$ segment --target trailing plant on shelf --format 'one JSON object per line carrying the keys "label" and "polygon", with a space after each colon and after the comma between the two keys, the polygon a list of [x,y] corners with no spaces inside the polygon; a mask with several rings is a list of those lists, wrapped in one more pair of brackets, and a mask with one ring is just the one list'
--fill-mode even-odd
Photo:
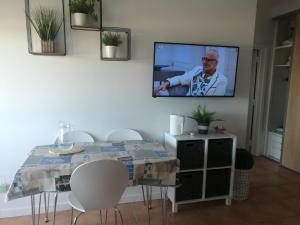
{"label": "trailing plant on shelf", "polygon": [[121,35],[117,32],[111,32],[107,31],[109,32],[104,32],[102,36],[102,41],[106,49],[106,57],[109,58],[115,58],[116,54],[117,48],[122,42],[122,40]]}
{"label": "trailing plant on shelf", "polygon": [[198,105],[197,109],[191,113],[191,114],[189,117],[195,120],[198,124],[198,129],[200,134],[207,134],[208,132],[208,128],[211,122],[216,121],[221,121],[221,119],[216,119],[215,114],[217,113],[215,112],[210,112],[206,110],[206,106],[204,104],[203,108],[201,105]]}
{"label": "trailing plant on shelf", "polygon": [[54,51],[54,40],[56,37],[61,27],[63,22],[62,18],[59,18],[57,11],[53,9],[41,7],[39,7],[31,13],[26,15],[30,21],[32,25],[36,31],[41,40],[42,48],[42,52],[45,53],[53,53]]}
{"label": "trailing plant on shelf", "polygon": [[95,12],[95,2],[100,0],[70,0],[70,6],[69,4],[70,10],[70,11],[73,15],[74,19],[74,25],[81,26],[85,26],[87,22],[87,15],[95,21],[97,21],[98,18]]}

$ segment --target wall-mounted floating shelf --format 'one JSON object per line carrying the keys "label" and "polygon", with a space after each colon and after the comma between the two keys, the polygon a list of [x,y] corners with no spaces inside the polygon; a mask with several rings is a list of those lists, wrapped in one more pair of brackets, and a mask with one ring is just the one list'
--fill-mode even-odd
{"label": "wall-mounted floating shelf", "polygon": [[290,65],[288,64],[277,64],[279,65],[274,65],[274,67],[290,67]]}
{"label": "wall-mounted floating shelf", "polygon": [[[41,1],[37,0],[25,0],[26,26],[27,30],[28,48],[29,53],[35,55],[60,56],[66,56],[65,20],[64,0]],[[52,21],[42,19],[46,16],[52,18]],[[56,26],[53,26],[53,21],[55,21]],[[51,31],[49,35],[49,27],[51,27]],[[35,22],[39,20],[39,23]]]}
{"label": "wall-mounted floating shelf", "polygon": [[282,46],[277,46],[273,48],[276,49],[280,49],[287,48],[291,48],[294,46],[292,45],[280,45]]}
{"label": "wall-mounted floating shelf", "polygon": [[[102,27],[100,34],[100,48],[101,60],[112,61],[125,61],[130,60],[131,56],[131,33],[130,29],[126,28],[108,27]],[[122,42],[117,46],[113,46],[118,44],[106,45],[103,43],[107,41],[109,38],[108,42],[118,42],[119,39]],[[110,40],[113,39],[115,40]]]}
{"label": "wall-mounted floating shelf", "polygon": [[[41,0],[25,0],[26,25],[27,29],[28,49],[29,53],[35,55],[58,56],[66,56],[66,42],[65,19],[65,6],[67,3],[69,7],[70,23],[71,29],[91,31],[100,31],[100,59],[106,61],[128,61],[131,57],[131,31],[129,28],[111,27],[102,27],[102,0],[68,0],[68,4],[66,0],[39,1]],[[39,18],[43,17],[43,14],[54,18],[51,21],[55,21],[56,25],[53,30],[51,37],[45,37],[45,32],[40,28],[36,22]]]}
{"label": "wall-mounted floating shelf", "polygon": [[70,20],[70,24],[72,29],[77,30],[96,31],[100,31],[102,27],[102,0],[91,0],[87,1],[79,0],[69,0]]}

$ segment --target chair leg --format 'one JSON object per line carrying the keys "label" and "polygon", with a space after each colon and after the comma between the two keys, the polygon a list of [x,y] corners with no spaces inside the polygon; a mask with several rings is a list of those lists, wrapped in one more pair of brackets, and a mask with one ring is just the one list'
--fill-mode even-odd
{"label": "chair leg", "polygon": [[73,225],[73,216],[74,210],[72,206],[71,211],[71,222],[70,220],[71,224],[72,225]]}
{"label": "chair leg", "polygon": [[108,209],[105,209],[106,213],[105,218],[105,225],[107,225],[107,219],[108,213]]}
{"label": "chair leg", "polygon": [[123,222],[123,218],[120,210],[116,207],[114,208],[115,216],[115,224],[117,225],[117,212],[119,214],[121,222],[121,225],[125,224]]}
{"label": "chair leg", "polygon": [[[100,217],[100,224],[103,225],[103,221],[102,210],[99,211]],[[106,208],[105,210],[105,216],[104,225],[108,224],[107,223],[107,215],[108,213]]]}
{"label": "chair leg", "polygon": [[115,225],[117,225],[117,211],[115,207],[114,211],[115,223]]}
{"label": "chair leg", "polygon": [[146,186],[146,205],[147,211],[148,221],[148,225],[150,225],[150,208],[149,206],[150,202],[149,204],[150,199],[149,201],[150,197],[149,190],[149,186]]}
{"label": "chair leg", "polygon": [[99,213],[100,221],[100,225],[104,225],[102,223],[102,210],[100,208]]}
{"label": "chair leg", "polygon": [[73,224],[74,225],[78,224],[77,223],[78,218],[83,214],[83,212],[79,212],[81,213],[76,217],[75,218]]}
{"label": "chair leg", "polygon": [[141,185],[142,189],[143,201],[144,205],[146,205],[145,196],[144,185]]}
{"label": "chair leg", "polygon": [[149,193],[149,209],[153,208],[152,207],[152,186],[149,186],[149,190],[150,188]]}

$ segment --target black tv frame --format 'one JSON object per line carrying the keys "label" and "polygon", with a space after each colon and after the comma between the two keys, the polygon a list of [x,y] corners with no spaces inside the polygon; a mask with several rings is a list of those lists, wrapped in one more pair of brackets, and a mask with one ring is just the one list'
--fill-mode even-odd
{"label": "black tv frame", "polygon": [[[219,97],[231,98],[235,97],[236,88],[237,78],[237,74],[239,62],[239,51],[240,47],[238,46],[224,45],[208,44],[204,44],[186,43],[168,42],[155,41],[153,45],[153,64],[152,83],[152,97],[155,98],[168,97],[166,98],[172,97],[170,98],[177,97],[196,98],[207,98],[205,97],[212,98],[221,98]],[[153,91],[154,89],[154,81],[155,63],[155,53],[156,55],[155,48],[156,44],[170,44],[187,45],[202,46],[217,47],[221,47],[236,48],[237,50],[237,62],[235,74],[234,84],[233,95],[231,96],[215,96],[217,95],[211,96],[188,96],[184,95],[170,96],[156,96]]]}

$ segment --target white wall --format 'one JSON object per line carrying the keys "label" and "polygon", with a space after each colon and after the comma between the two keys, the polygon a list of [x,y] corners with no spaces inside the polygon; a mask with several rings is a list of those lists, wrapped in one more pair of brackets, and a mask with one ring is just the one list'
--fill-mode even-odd
{"label": "white wall", "polygon": [[298,10],[300,10],[300,1],[298,0],[290,0],[286,1],[278,0],[258,0],[257,3],[257,13],[256,18],[255,31],[254,44],[258,47],[271,47],[273,35],[272,18],[276,17]]}
{"label": "white wall", "polygon": [[272,0],[274,1],[271,7],[270,6],[271,11],[271,15],[274,17],[286,14],[287,13],[292,12],[298,10],[300,10],[300,1],[298,0],[280,1],[282,0]]}
{"label": "white wall", "polygon": [[[3,0],[0,9],[0,140],[1,146],[0,173],[10,181],[32,147],[42,144],[52,143],[56,135],[59,120],[71,121],[77,128],[90,132],[99,140],[103,139],[106,132],[115,127],[130,127],[138,130],[148,139],[163,140],[163,134],[169,127],[169,114],[175,113],[188,115],[199,104],[206,104],[208,109],[217,111],[218,116],[226,120],[225,125],[229,131],[238,135],[238,145],[244,145],[246,129],[250,70],[256,8],[256,0],[227,0],[225,5],[223,0],[206,1],[202,0],[111,0],[103,2],[103,25],[108,26],[116,26],[132,28],[132,60],[125,62],[109,62],[99,60],[99,33],[71,30],[67,23],[67,57],[53,57],[28,55],[24,11],[24,2],[20,0]],[[153,41],[162,41],[230,45],[240,46],[240,53],[235,98],[151,98],[153,45]]]}

